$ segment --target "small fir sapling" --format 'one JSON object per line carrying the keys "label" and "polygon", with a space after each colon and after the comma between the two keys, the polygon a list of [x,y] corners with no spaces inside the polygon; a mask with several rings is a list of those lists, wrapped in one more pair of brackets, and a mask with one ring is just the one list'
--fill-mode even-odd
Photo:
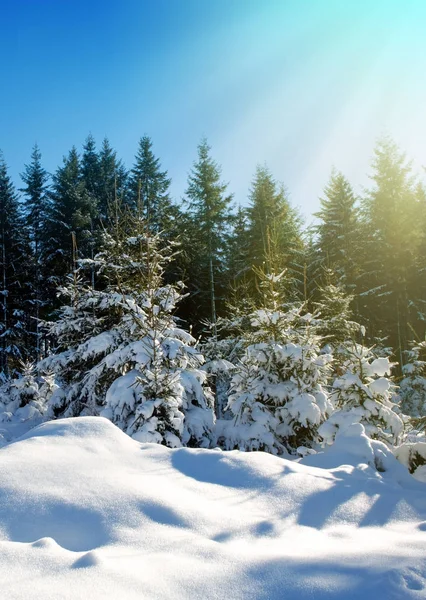
{"label": "small fir sapling", "polygon": [[234,417],[234,428],[228,427],[223,442],[226,448],[238,448],[244,450],[264,450],[274,454],[293,453],[301,446],[311,447],[319,441],[317,429],[332,410],[325,389],[331,358],[328,354],[320,354],[321,341],[315,331],[315,323],[312,315],[304,313],[304,306],[282,307],[281,294],[277,289],[282,283],[284,272],[278,275],[262,273],[264,307],[251,314],[251,329],[246,341],[246,350],[232,379],[231,390],[228,406]]}
{"label": "small fir sapling", "polygon": [[27,362],[21,364],[21,373],[3,382],[0,388],[0,422],[12,421],[13,420],[17,422],[33,421],[35,426],[43,420],[46,409],[44,398],[40,388],[44,385],[44,378],[37,381],[34,364]]}
{"label": "small fir sapling", "polygon": [[340,430],[344,430],[354,423],[360,423],[364,426],[366,434],[370,437],[393,445],[397,444],[401,438],[404,427],[401,417],[395,412],[394,393],[394,385],[389,377],[393,364],[385,357],[376,357],[372,350],[356,343],[345,345],[346,358],[341,364],[340,373],[333,382],[331,393],[331,399],[336,410],[331,416],[319,429],[319,433],[327,444],[333,443],[336,433]]}
{"label": "small fir sapling", "polygon": [[399,393],[401,400],[401,410],[406,414],[416,418],[426,417],[426,341],[416,343],[412,342],[410,350],[406,351],[405,354],[407,361],[402,367],[403,378],[400,382],[400,388]]}

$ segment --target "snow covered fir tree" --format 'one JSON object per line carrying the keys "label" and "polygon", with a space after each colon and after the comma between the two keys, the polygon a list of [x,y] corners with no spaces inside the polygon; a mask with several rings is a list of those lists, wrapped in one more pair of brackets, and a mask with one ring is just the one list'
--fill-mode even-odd
{"label": "snow covered fir tree", "polygon": [[[177,325],[172,313],[182,294],[180,285],[163,284],[164,269],[172,257],[172,248],[161,244],[160,234],[151,234],[141,212],[136,212],[116,202],[114,221],[109,232],[104,231],[103,250],[92,260],[85,260],[69,279],[68,286],[59,290],[70,302],[59,310],[59,319],[49,324],[49,337],[57,341],[56,351],[39,364],[40,369],[55,373],[60,386],[48,403],[48,416],[104,415],[135,439],[153,441],[175,447],[182,444],[208,446],[213,434],[213,398],[206,381],[206,374],[200,368],[204,360],[191,335]],[[94,266],[100,290],[83,282],[81,272]]]}
{"label": "snow covered fir tree", "polygon": [[[155,154],[151,138],[142,136],[133,166],[128,172],[106,138],[98,151],[95,139],[89,134],[80,153],[73,147],[50,180],[37,145],[22,174],[22,203],[3,159],[0,172],[1,247],[2,252],[1,395],[2,420],[10,424],[88,415],[105,416],[133,438],[174,447],[182,445],[251,451],[260,450],[283,456],[320,452],[334,443],[336,437],[357,422],[371,439],[382,440],[390,449],[416,436],[413,443],[420,440],[425,419],[423,342],[410,343],[408,329],[424,340],[423,297],[424,242],[423,219],[426,198],[421,181],[414,181],[406,158],[389,138],[378,142],[373,163],[373,188],[359,201],[344,175],[334,170],[323,194],[315,228],[305,231],[283,185],[276,181],[267,166],[257,167],[246,204],[235,210],[209,143],[203,139],[189,176],[185,203],[174,202],[170,194],[170,177]],[[403,209],[407,211],[402,222],[415,233],[409,256],[404,253],[404,282],[396,268],[383,277],[389,243],[396,247],[402,242],[385,211]],[[388,295],[398,312],[387,311],[384,299]],[[369,244],[358,244],[364,235]]]}
{"label": "snow covered fir tree", "polygon": [[224,443],[226,447],[248,450],[265,450],[275,454],[287,452],[296,452],[299,447],[310,447],[320,441],[316,431],[332,409],[325,390],[331,355],[320,352],[320,338],[316,335],[313,316],[306,311],[303,304],[286,307],[282,301],[281,294],[277,289],[285,274],[278,275],[258,272],[264,299],[262,307],[250,314],[250,327],[245,336],[246,350],[237,367],[232,379],[228,405],[235,418],[232,425],[226,428]]}
{"label": "snow covered fir tree", "polygon": [[410,350],[407,350],[405,354],[405,363],[402,368],[403,377],[400,383],[400,391],[401,407],[404,413],[411,415],[418,418],[426,416],[426,341],[420,342],[412,342]]}

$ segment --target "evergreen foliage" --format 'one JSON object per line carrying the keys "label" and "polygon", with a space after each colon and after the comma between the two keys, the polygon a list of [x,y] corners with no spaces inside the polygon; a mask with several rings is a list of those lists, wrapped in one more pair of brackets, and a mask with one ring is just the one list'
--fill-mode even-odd
{"label": "evergreen foliage", "polygon": [[44,380],[41,380],[41,387],[38,383],[35,374],[35,368],[31,362],[21,363],[21,371],[20,375],[13,378],[9,378],[0,385],[0,422],[6,422],[14,419],[19,422],[31,422],[32,427],[41,423],[45,415],[45,411],[46,407],[43,394],[43,390]]}
{"label": "evergreen foliage", "polygon": [[232,221],[232,233],[228,242],[226,250],[227,278],[228,284],[234,288],[240,286],[250,278],[252,267],[252,260],[250,254],[249,225],[247,210],[239,206],[236,214]]}
{"label": "evergreen foliage", "polygon": [[98,191],[98,210],[100,218],[105,224],[110,216],[110,207],[113,206],[116,198],[125,199],[127,182],[128,177],[127,172],[122,162],[117,159],[116,153],[112,148],[107,138],[104,138],[99,154],[100,183]]}
{"label": "evergreen foliage", "polygon": [[[161,247],[159,234],[150,235],[141,211],[136,215],[128,209],[118,208],[116,221],[109,232],[105,232],[104,250],[94,258],[98,275],[104,282],[104,289],[97,291],[84,284],[75,273],[63,292],[72,301],[60,309],[60,319],[51,325],[50,334],[58,340],[57,352],[43,361],[43,367],[54,371],[63,385],[64,395],[56,394],[50,403],[50,416],[76,416],[82,414],[104,414],[135,439],[161,443],[174,447],[183,444],[208,446],[212,437],[213,417],[213,398],[206,382],[206,374],[199,369],[204,359],[196,347],[194,338],[178,326],[173,317],[173,312],[181,294],[178,286],[164,285],[162,279],[165,266],[170,259],[170,249]],[[89,267],[91,261],[83,261]]]}
{"label": "evergreen foliage", "polygon": [[0,154],[0,299],[1,305],[0,328],[0,375],[7,377],[17,368],[19,361],[25,359],[31,347],[28,331],[29,325],[27,299],[30,295],[28,283],[29,249],[28,240],[16,192],[11,180],[2,154]]}
{"label": "evergreen foliage", "polygon": [[403,353],[408,347],[408,343],[412,336],[410,328],[412,299],[417,275],[415,257],[418,244],[418,225],[416,217],[417,202],[411,166],[392,140],[384,137],[376,146],[374,155],[372,180],[373,186],[364,202],[364,257],[361,277],[360,310],[363,315],[363,320],[368,320],[371,339],[386,335],[398,358],[399,362],[403,364]]}
{"label": "evergreen foliage", "polygon": [[186,193],[190,228],[185,237],[184,249],[189,257],[189,268],[191,272],[191,279],[189,283],[190,293],[198,296],[196,306],[192,307],[198,319],[209,318],[213,325],[214,333],[218,310],[222,312],[222,300],[225,284],[225,266],[224,261],[225,251],[231,217],[230,212],[230,206],[231,196],[226,194],[227,185],[221,182],[221,169],[210,155],[210,147],[204,138],[198,146],[198,159],[194,164],[188,179],[188,185]]}
{"label": "evergreen foliage", "polygon": [[81,161],[81,176],[85,186],[86,190],[92,201],[93,205],[96,205],[101,192],[101,167],[99,155],[96,149],[96,143],[94,138],[90,133],[83,147],[83,151]]}
{"label": "evergreen foliage", "polygon": [[[410,427],[423,428],[426,417],[425,342],[410,342],[411,338],[424,339],[426,316],[426,195],[424,183],[413,176],[411,165],[390,138],[381,139],[375,148],[371,187],[358,202],[345,175],[334,170],[321,198],[318,224],[302,234],[300,217],[266,167],[258,167],[250,190],[249,205],[232,212],[228,192],[206,139],[199,144],[198,157],[189,175],[184,210],[170,201],[170,179],[153,154],[151,138],[142,136],[130,177],[106,138],[98,152],[93,136],[88,135],[80,158],[74,147],[53,176],[51,186],[36,145],[23,172],[22,204],[10,179],[4,160],[0,159],[0,335],[1,419],[17,414],[20,420],[104,414],[136,439],[170,445],[209,446],[216,439],[225,449],[264,450],[279,454],[313,451],[359,422],[370,436],[394,445],[399,443]],[[399,374],[389,357],[396,356],[403,368],[399,390],[388,373]],[[204,338],[200,344],[183,328],[182,321]],[[408,461],[414,470],[420,459],[410,446]],[[36,370],[20,361],[37,360]],[[40,318],[45,319],[45,333],[41,334]],[[184,295],[181,280],[185,281],[188,293]]]}
{"label": "evergreen foliage", "polygon": [[226,429],[225,447],[229,449],[235,447],[246,450],[264,450],[274,454],[293,453],[301,446],[311,447],[319,442],[318,427],[332,410],[325,390],[331,359],[329,354],[320,354],[321,339],[316,335],[313,316],[303,311],[303,305],[284,308],[280,301],[280,294],[275,289],[280,276],[264,274],[263,282],[266,287],[264,307],[251,314],[251,330],[246,339],[247,348],[232,379],[229,407],[235,418],[233,426]]}
{"label": "evergreen foliage", "polygon": [[72,270],[76,246],[82,258],[92,255],[93,245],[93,221],[96,216],[96,200],[89,193],[82,175],[80,160],[76,149],[72,148],[68,155],[63,161],[63,166],[59,168],[53,176],[53,183],[52,198],[46,228],[46,267],[50,274],[49,281],[53,289],[62,282],[63,278]]}
{"label": "evergreen foliage", "polygon": [[371,349],[355,343],[348,343],[346,347],[346,359],[340,367],[340,373],[333,383],[331,395],[331,399],[336,409],[328,421],[320,428],[319,433],[327,443],[332,443],[338,430],[343,430],[354,423],[361,423],[369,437],[394,445],[400,441],[404,428],[403,421],[395,410],[396,405],[393,401],[394,383],[385,375],[390,375],[392,365],[388,358],[377,357]]}
{"label": "evergreen foliage", "polygon": [[170,178],[168,178],[167,171],[162,171],[160,161],[154,154],[152,150],[152,140],[147,136],[140,138],[138,151],[135,158],[135,163],[130,173],[129,184],[131,203],[135,208],[141,202],[144,218],[152,232],[158,233],[169,228],[169,221],[172,216],[172,206],[169,196]]}
{"label": "evergreen foliage", "polygon": [[27,298],[28,312],[30,316],[29,331],[33,339],[27,353],[37,361],[40,360],[42,352],[42,336],[39,325],[39,321],[47,307],[48,298],[43,283],[46,276],[44,260],[46,247],[46,230],[49,211],[49,188],[48,183],[49,177],[41,162],[41,152],[36,144],[32,151],[30,164],[25,165],[21,178],[26,186],[20,190],[24,193],[23,206],[26,227],[28,232],[31,249],[31,260],[28,270],[30,291]]}
{"label": "evergreen foliage", "polygon": [[[265,269],[270,273],[279,273],[287,269],[287,280],[292,293],[296,297],[301,297],[303,293],[303,244],[301,232],[301,220],[296,210],[291,207],[283,186],[278,186],[267,168],[259,166],[256,171],[249,197],[249,206],[248,210],[249,218],[249,261],[248,268],[254,267],[254,284],[259,285],[259,279],[256,275],[256,268]],[[253,288],[252,293],[256,293]]]}
{"label": "evergreen foliage", "polygon": [[323,277],[327,283],[318,289],[319,300],[313,304],[318,315],[318,331],[325,341],[332,349],[334,354],[338,353],[340,346],[346,342],[353,340],[365,334],[365,329],[352,320],[353,312],[350,306],[355,296],[347,294],[342,284],[332,282],[336,278],[334,272],[330,270],[326,270]]}
{"label": "evergreen foliage", "polygon": [[406,361],[402,368],[403,377],[400,383],[401,410],[406,414],[417,418],[426,416],[426,341],[418,342],[411,342],[411,348],[405,352]]}
{"label": "evergreen foliage", "polygon": [[321,220],[317,228],[318,239],[317,244],[319,260],[322,266],[333,271],[339,284],[343,285],[347,291],[353,294],[355,292],[358,269],[360,246],[361,242],[358,218],[358,211],[355,204],[356,199],[349,183],[342,173],[334,171],[320,201],[321,205],[320,211],[314,215]]}

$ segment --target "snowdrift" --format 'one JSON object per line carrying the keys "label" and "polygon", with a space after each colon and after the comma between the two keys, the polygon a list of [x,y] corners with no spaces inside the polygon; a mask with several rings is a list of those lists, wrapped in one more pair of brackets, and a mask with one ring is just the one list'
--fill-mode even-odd
{"label": "snowdrift", "polygon": [[0,450],[0,597],[10,600],[47,599],[228,599],[232,600],[379,599],[426,598],[426,485],[408,476],[395,477],[392,470],[380,473],[349,451],[344,457],[348,464],[327,469],[321,466],[321,456],[307,457],[305,465],[264,454],[181,448],[174,451],[158,445],[136,443],[105,419],[88,417],[45,423]]}

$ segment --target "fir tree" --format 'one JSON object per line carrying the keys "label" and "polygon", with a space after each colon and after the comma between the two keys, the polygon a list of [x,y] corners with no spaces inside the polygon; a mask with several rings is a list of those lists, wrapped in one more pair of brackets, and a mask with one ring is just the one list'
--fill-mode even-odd
{"label": "fir tree", "polygon": [[204,138],[198,146],[198,159],[194,164],[188,180],[188,187],[186,192],[190,225],[189,235],[185,236],[188,243],[185,248],[190,257],[190,266],[193,276],[190,284],[192,293],[198,296],[197,303],[201,310],[194,309],[199,317],[209,318],[214,330],[217,317],[218,302],[223,293],[225,268],[224,261],[224,255],[230,219],[229,207],[231,198],[226,192],[227,185],[221,182],[221,169],[210,155],[210,147]]}
{"label": "fir tree", "polygon": [[109,218],[110,207],[114,205],[115,198],[124,199],[127,182],[127,173],[121,161],[117,159],[116,152],[112,149],[107,137],[103,141],[99,154],[100,182],[100,187],[98,191],[98,206],[99,216],[105,224]]}
{"label": "fir tree", "polygon": [[354,423],[360,423],[364,426],[366,434],[370,437],[395,446],[401,439],[404,427],[403,422],[395,410],[396,405],[393,401],[394,393],[394,385],[389,377],[393,364],[385,357],[377,357],[371,349],[353,342],[346,345],[346,359],[340,367],[340,373],[333,383],[331,397],[335,410],[328,421],[320,427],[319,433],[327,443],[332,443],[337,432],[345,429]]}
{"label": "fir tree", "polygon": [[46,265],[51,274],[49,280],[53,291],[63,278],[72,270],[74,253],[73,240],[74,235],[81,257],[91,256],[93,235],[92,228],[93,219],[96,215],[96,206],[93,198],[89,195],[82,177],[80,161],[76,149],[72,148],[68,156],[64,159],[63,166],[58,169],[53,177],[53,183],[52,200],[49,212],[46,230]]}
{"label": "fir tree", "polygon": [[92,134],[89,134],[84,144],[81,162],[81,176],[86,188],[87,192],[90,196],[94,205],[97,204],[101,188],[101,168],[99,155],[96,149],[96,143]]}
{"label": "fir tree", "polygon": [[145,136],[140,139],[138,151],[135,159],[135,163],[130,173],[130,177],[129,181],[131,201],[133,206],[137,206],[138,202],[142,203],[144,217],[152,232],[158,233],[168,228],[168,222],[171,217],[172,208],[169,196],[170,179],[167,175],[167,171],[162,171],[160,161],[153,153],[152,148],[152,142],[149,137]]}
{"label": "fir tree", "polygon": [[[95,259],[99,278],[103,279],[102,291],[95,290],[74,276],[63,291],[71,301],[61,309],[59,321],[52,324],[50,332],[58,341],[56,353],[44,361],[42,367],[54,371],[64,390],[63,396],[56,394],[50,405],[50,414],[57,416],[76,416],[82,414],[103,414],[136,439],[157,442],[172,446],[184,444],[195,445],[209,445],[212,436],[213,416],[212,395],[206,384],[206,374],[199,369],[203,361],[192,337],[176,325],[173,315],[175,305],[180,296],[179,287],[162,283],[164,266],[169,260],[170,248],[161,248],[159,234],[151,236],[141,215],[117,207],[116,221],[111,224],[110,232],[105,232],[104,249]],[[82,261],[90,266],[90,261]]]}
{"label": "fir tree", "polygon": [[399,393],[401,401],[401,409],[406,414],[416,418],[426,417],[426,341],[420,342],[411,342],[410,349],[405,352],[406,361],[402,368],[403,379],[400,382],[400,389]]}
{"label": "fir tree", "polygon": [[[290,205],[283,186],[278,186],[268,169],[264,167],[258,166],[252,185],[249,198],[250,203],[248,211],[249,217],[249,267],[265,269],[270,273],[279,273],[287,269],[287,280],[290,285],[292,292],[301,296],[303,292],[303,245],[300,227],[301,227],[300,217]],[[256,286],[259,282],[256,276],[254,280]]]}
{"label": "fir tree", "polygon": [[364,254],[360,284],[362,288],[360,295],[360,309],[365,318],[369,320],[369,329],[372,338],[387,335],[390,343],[395,350],[402,365],[403,359],[403,351],[408,348],[408,342],[411,338],[410,324],[411,318],[410,310],[416,279],[415,258],[418,241],[417,205],[411,167],[392,139],[385,138],[378,143],[375,149],[372,178],[374,185],[364,203]]}
{"label": "fir tree", "polygon": [[357,273],[358,275],[359,249],[361,242],[357,211],[355,204],[356,199],[349,183],[342,173],[333,171],[329,182],[324,191],[324,195],[321,199],[321,210],[314,215],[321,220],[316,230],[318,234],[317,246],[322,266],[334,271],[338,279],[338,283],[345,286],[348,293],[355,293]]}
{"label": "fir tree", "polygon": [[19,361],[26,357],[26,347],[28,340],[28,313],[25,304],[25,298],[28,291],[27,287],[28,275],[26,270],[30,261],[28,243],[16,192],[7,171],[7,167],[2,154],[0,154],[0,292],[1,304],[0,337],[1,344],[0,359],[0,374],[8,377],[17,366]]}
{"label": "fir tree", "polygon": [[49,209],[49,196],[48,175],[41,162],[41,152],[36,144],[32,152],[30,164],[26,165],[21,177],[25,185],[21,190],[24,195],[23,203],[26,226],[28,230],[31,247],[31,266],[29,270],[31,288],[29,300],[30,307],[29,312],[32,319],[30,323],[30,330],[35,339],[32,344],[34,348],[33,354],[36,361],[40,360],[42,351],[41,344],[41,336],[39,321],[46,306],[47,299],[43,283],[46,275],[44,271],[45,241],[46,228]]}
{"label": "fir tree", "polygon": [[245,450],[264,450],[274,454],[295,453],[300,446],[311,447],[320,441],[318,427],[332,410],[325,390],[331,358],[329,354],[320,354],[320,338],[316,335],[312,315],[304,314],[303,306],[283,307],[276,286],[280,276],[264,274],[263,281],[265,292],[264,307],[251,314],[251,332],[246,339],[247,347],[232,379],[229,407],[235,417],[234,426],[225,428],[223,442],[228,449],[235,447]]}

